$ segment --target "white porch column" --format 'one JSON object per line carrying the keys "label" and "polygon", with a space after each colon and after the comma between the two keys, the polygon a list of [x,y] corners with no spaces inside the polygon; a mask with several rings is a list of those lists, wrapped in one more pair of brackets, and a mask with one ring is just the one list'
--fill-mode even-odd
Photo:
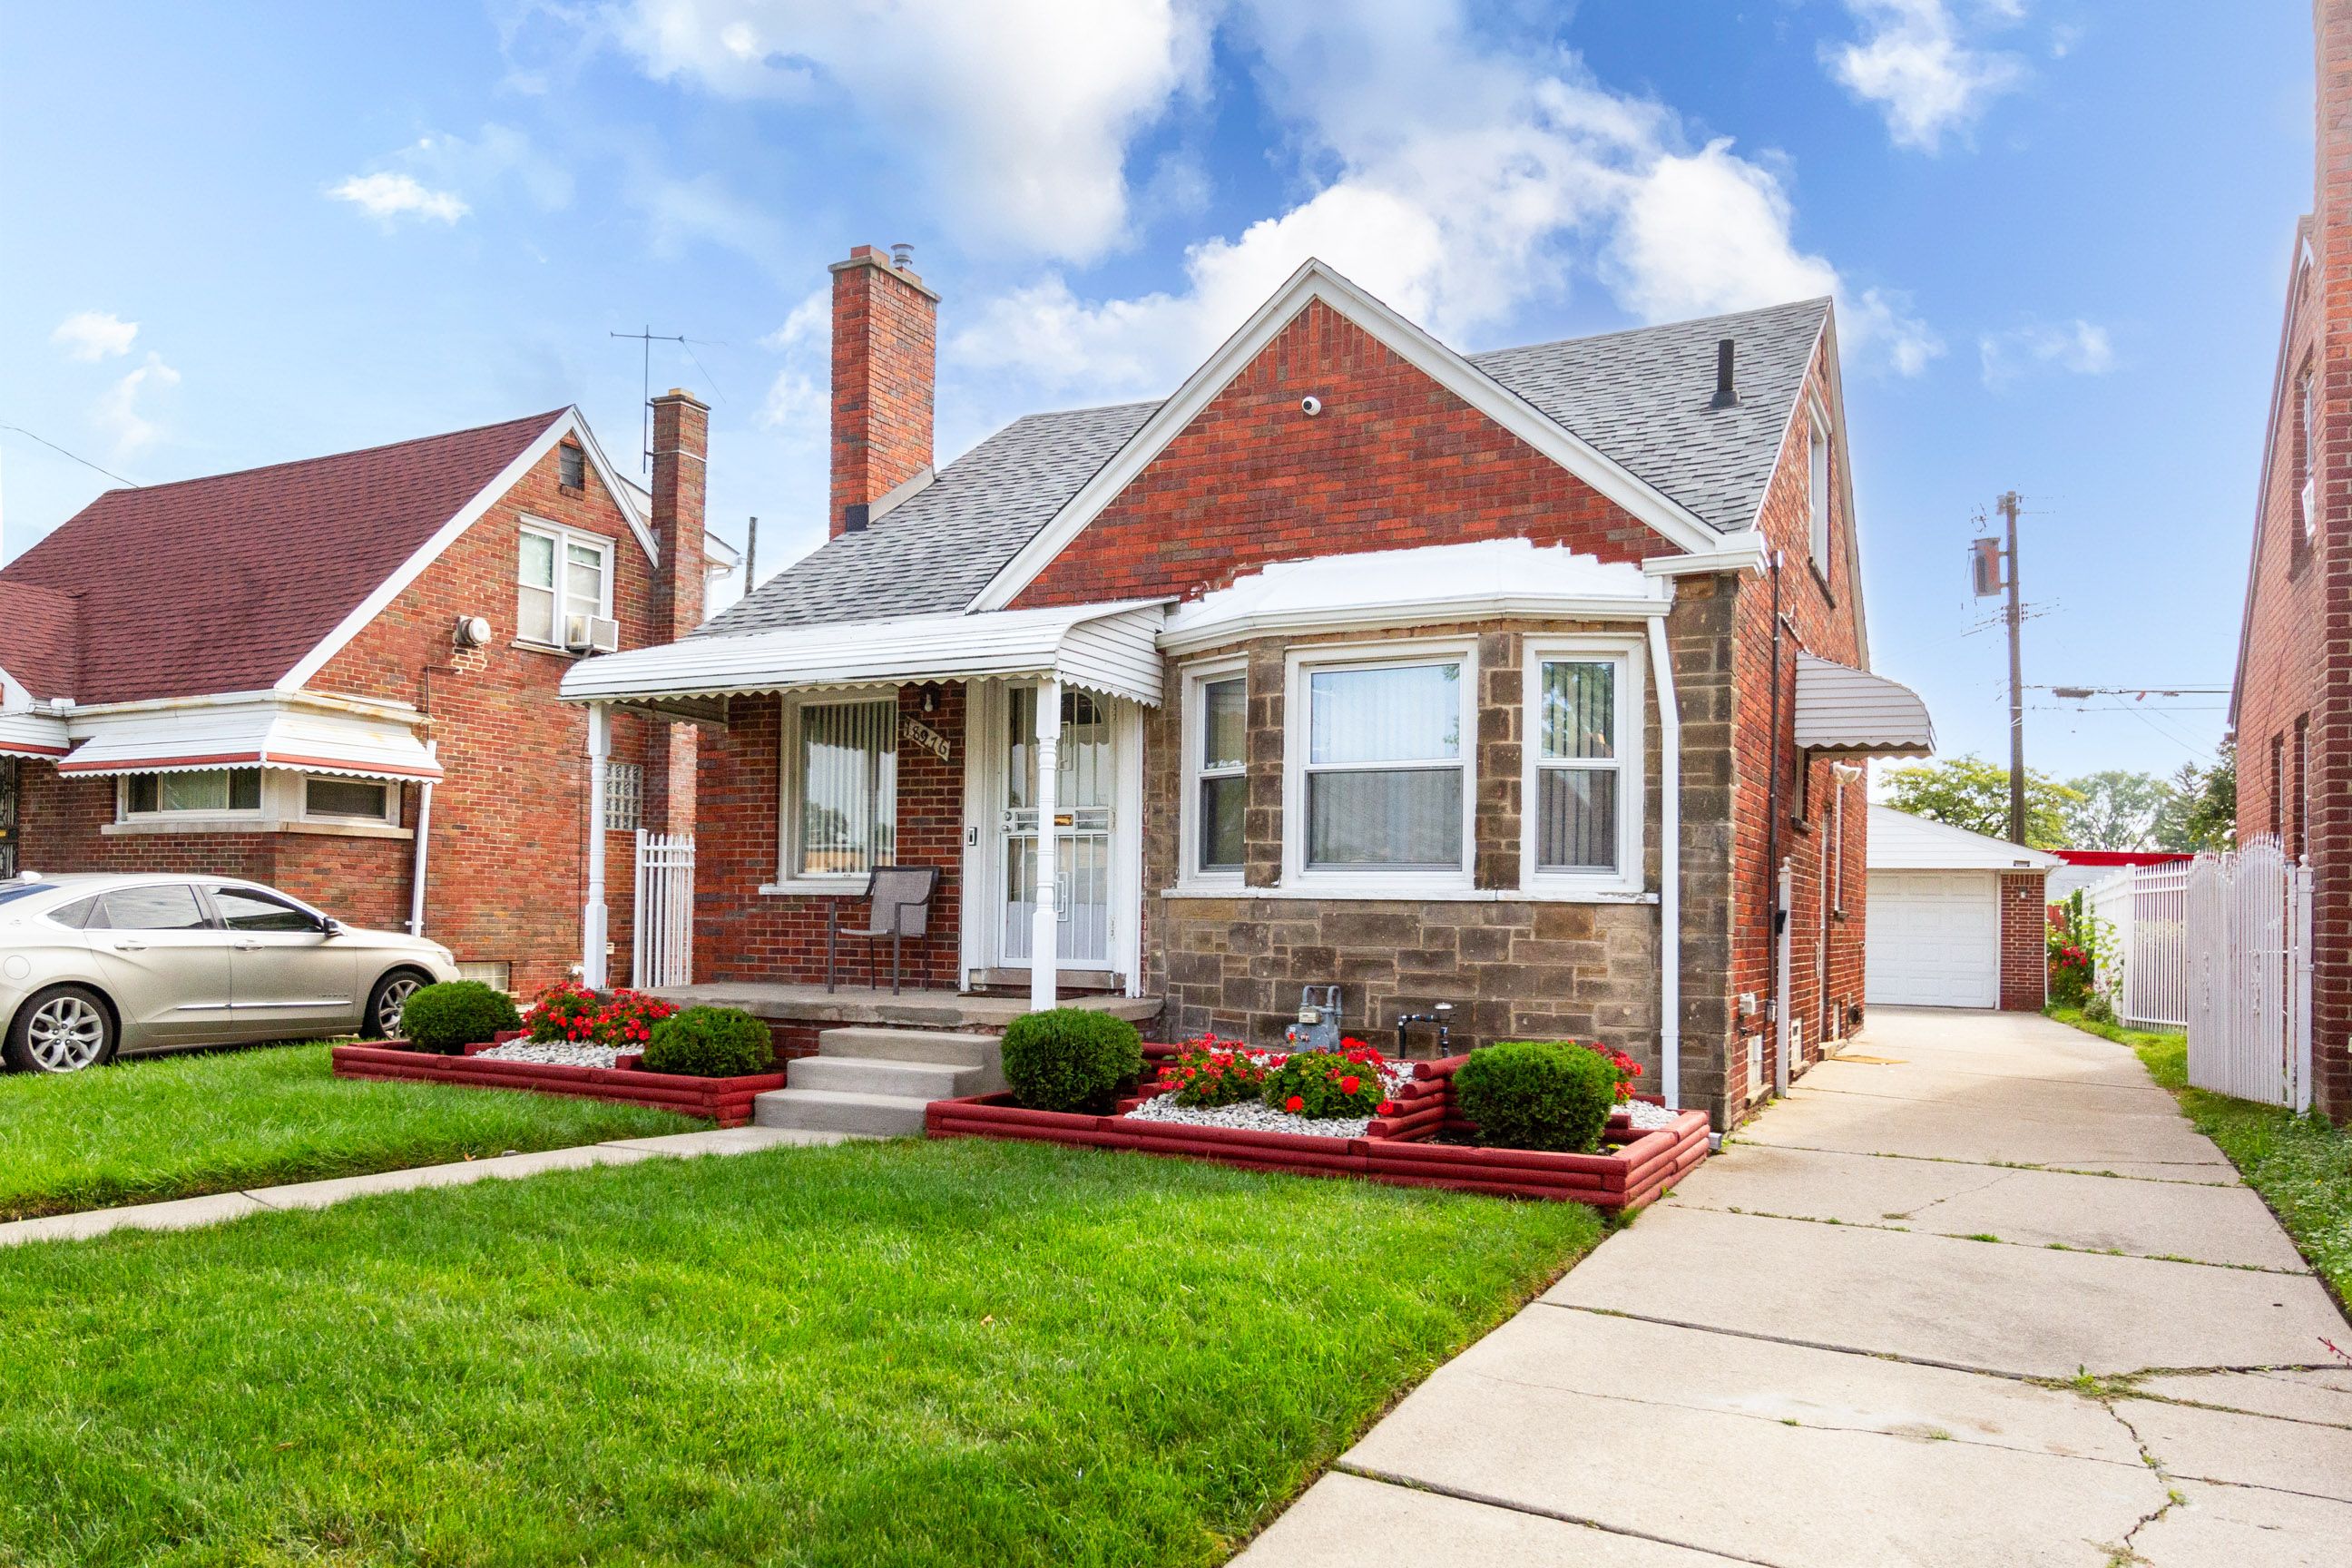
{"label": "white porch column", "polygon": [[583,911],[582,982],[591,989],[603,989],[608,982],[606,957],[607,931],[605,832],[607,771],[610,746],[609,703],[596,702],[588,705],[588,749],[589,791],[586,847],[587,868],[585,906]]}
{"label": "white porch column", "polygon": [[1037,812],[1036,862],[1031,963],[1031,1004],[1034,1011],[1050,1009],[1056,1005],[1058,948],[1056,794],[1062,687],[1057,678],[1040,684],[1036,696],[1034,735],[1037,778],[1034,800]]}

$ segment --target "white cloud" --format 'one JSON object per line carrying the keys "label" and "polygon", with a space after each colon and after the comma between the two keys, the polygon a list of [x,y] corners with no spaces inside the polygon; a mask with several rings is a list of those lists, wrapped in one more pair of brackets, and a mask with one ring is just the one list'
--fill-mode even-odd
{"label": "white cloud", "polygon": [[1194,5],[1170,0],[871,0],[857,5],[812,5],[791,0],[634,0],[617,17],[616,37],[656,79],[688,79],[721,96],[847,104],[925,160],[936,202],[970,242],[994,242],[1063,259],[1090,261],[1121,242],[1128,229],[1127,143],[1163,114],[1179,93],[1198,89],[1206,71],[1208,23]]}
{"label": "white cloud", "polygon": [[51,332],[51,342],[60,347],[72,359],[88,363],[127,354],[140,328],[138,322],[126,322],[111,312],[80,311],[66,319]]}
{"label": "white cloud", "polygon": [[352,203],[388,227],[404,218],[430,219],[452,226],[471,210],[469,205],[455,192],[429,189],[408,173],[379,172],[350,177],[327,191],[329,197]]}
{"label": "white cloud", "polygon": [[1600,86],[1573,55],[1507,49],[1475,41],[1459,19],[1430,6],[1265,10],[1250,12],[1246,25],[1264,58],[1261,85],[1328,175],[1290,210],[1187,250],[1182,287],[1142,296],[1087,300],[1059,274],[986,302],[952,343],[957,359],[978,372],[1018,374],[1025,388],[1103,397],[1164,394],[1310,255],[1326,261],[1444,340],[1465,346],[1591,268],[1625,309],[1648,321],[1668,320],[1828,294],[1840,296],[1846,343],[1913,375],[1943,348],[1896,292],[1850,289],[1832,263],[1797,244],[1789,191],[1776,167],[1739,156],[1727,139],[1690,151],[1670,110]]}
{"label": "white cloud", "polygon": [[181,374],[151,351],[142,365],[126,374],[101,396],[94,411],[95,423],[111,438],[115,458],[126,458],[155,441],[162,430],[145,405],[155,395],[168,392],[181,384]]}
{"label": "white cloud", "polygon": [[2115,352],[2107,329],[2079,318],[2066,323],[2031,323],[2000,332],[1981,334],[1979,342],[1983,384],[1997,391],[2036,371],[2103,375],[2115,366]]}
{"label": "white cloud", "polygon": [[[1947,134],[1969,130],[1993,98],[2017,86],[2024,70],[2016,56],[1975,47],[1962,37],[1965,29],[1945,0],[1845,0],[1863,34],[1853,42],[1823,47],[1822,57],[1832,76],[1858,97],[1880,107],[1895,144],[1934,153]],[[1977,7],[1977,16],[1988,26],[2014,22],[2023,15],[2020,0],[1992,0]]]}

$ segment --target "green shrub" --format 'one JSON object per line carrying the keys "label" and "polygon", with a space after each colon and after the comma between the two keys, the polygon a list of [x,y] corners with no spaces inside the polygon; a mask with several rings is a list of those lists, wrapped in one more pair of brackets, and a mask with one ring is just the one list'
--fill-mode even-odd
{"label": "green shrub", "polygon": [[1293,1054],[1266,1077],[1260,1097],[1268,1107],[1299,1116],[1318,1119],[1348,1119],[1371,1116],[1387,1097],[1387,1086],[1381,1073],[1381,1058],[1368,1047],[1357,1045],[1346,1052],[1311,1051]]}
{"label": "green shrub", "polygon": [[500,1032],[520,1029],[521,1021],[512,999],[481,982],[461,981],[423,985],[410,995],[403,1011],[402,1030],[414,1047],[446,1054],[461,1050],[465,1046],[493,1041]]}
{"label": "green shrub", "polygon": [[2116,1009],[2112,999],[2106,992],[2094,989],[2084,997],[2082,1004],[2082,1011],[2085,1018],[2094,1023],[2112,1025],[2116,1022]]}
{"label": "green shrub", "polygon": [[642,1069],[653,1072],[718,1078],[747,1076],[772,1071],[774,1061],[772,1037],[768,1026],[749,1013],[734,1008],[698,1005],[681,1010],[654,1024],[643,1051]]}
{"label": "green shrub", "polygon": [[1098,1113],[1109,1110],[1120,1090],[1135,1081],[1143,1070],[1140,1036],[1133,1024],[1103,1012],[1065,1007],[1024,1015],[1007,1026],[1002,1043],[1003,1071],[1016,1100],[1025,1108],[1046,1110]]}
{"label": "green shrub", "polygon": [[1452,1079],[1454,1100],[1463,1116],[1477,1123],[1480,1144],[1542,1151],[1591,1152],[1596,1149],[1616,1099],[1617,1069],[1608,1058],[1577,1043],[1513,1041],[1474,1050]]}

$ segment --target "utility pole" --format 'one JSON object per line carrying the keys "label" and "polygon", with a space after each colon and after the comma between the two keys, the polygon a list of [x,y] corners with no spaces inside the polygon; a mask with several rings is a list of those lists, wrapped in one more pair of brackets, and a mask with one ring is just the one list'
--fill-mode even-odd
{"label": "utility pole", "polygon": [[2026,842],[2024,718],[2021,636],[2021,622],[2018,543],[2019,494],[2012,489],[2002,493],[1998,504],[2005,523],[2011,725],[2010,841],[2022,847]]}

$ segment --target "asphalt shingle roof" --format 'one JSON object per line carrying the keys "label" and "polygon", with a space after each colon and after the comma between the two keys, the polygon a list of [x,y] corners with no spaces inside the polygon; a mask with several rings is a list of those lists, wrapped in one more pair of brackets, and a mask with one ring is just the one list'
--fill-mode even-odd
{"label": "asphalt shingle roof", "polygon": [[[85,704],[266,689],[273,686],[564,412],[560,410],[482,427],[245,471],[105,493],[0,572],[0,582],[68,596],[78,608],[79,655],[68,694]],[[57,626],[0,616],[0,667],[60,668]]]}
{"label": "asphalt shingle roof", "polygon": [[[1470,363],[1717,530],[1728,533],[1750,525],[1759,509],[1830,302],[1824,298],[1711,318],[1469,355]],[[1024,416],[941,469],[932,483],[862,532],[837,536],[698,630],[697,635],[735,636],[788,626],[961,610],[1160,405],[1149,402]],[[1735,338],[1738,407],[1713,409],[1717,342]]]}

